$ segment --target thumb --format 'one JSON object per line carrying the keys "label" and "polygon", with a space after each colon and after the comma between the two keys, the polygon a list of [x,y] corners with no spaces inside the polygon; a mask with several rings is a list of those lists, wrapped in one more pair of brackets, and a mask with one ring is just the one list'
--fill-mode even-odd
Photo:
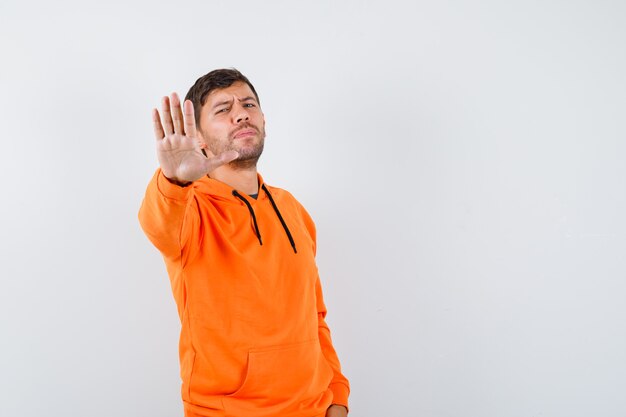
{"label": "thumb", "polygon": [[206,172],[210,172],[221,166],[226,164],[236,159],[239,155],[237,151],[231,150],[222,153],[216,156],[211,158],[207,158],[206,163]]}

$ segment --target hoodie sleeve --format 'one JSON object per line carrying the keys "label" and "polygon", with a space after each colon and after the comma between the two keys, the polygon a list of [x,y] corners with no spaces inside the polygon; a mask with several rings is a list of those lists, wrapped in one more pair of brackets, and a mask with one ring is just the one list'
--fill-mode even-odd
{"label": "hoodie sleeve", "polygon": [[349,380],[341,373],[341,366],[336,352],[332,344],[330,330],[325,320],[327,312],[323,299],[321,284],[318,277],[316,284],[316,293],[318,316],[318,331],[321,348],[325,358],[333,370],[334,375],[329,386],[333,394],[333,399],[332,404],[336,404],[344,406],[348,409],[348,398],[350,391]]}
{"label": "hoodie sleeve", "polygon": [[149,240],[153,243],[166,259],[174,259],[181,258],[185,244],[188,240],[194,224],[199,222],[197,210],[190,210],[193,202],[193,186],[181,187],[168,181],[158,168],[147,188],[146,193],[138,214],[140,224]]}
{"label": "hoodie sleeve", "polygon": [[[329,327],[325,320],[327,314],[327,310],[324,302],[321,282],[318,275],[315,288],[318,317],[318,333],[321,349],[325,358],[332,369],[334,374],[329,387],[333,394],[333,399],[332,404],[342,405],[348,409],[348,399],[350,391],[350,387],[348,379],[342,374],[340,362],[337,354],[333,346]],[[316,230],[314,222],[304,207],[298,203],[301,214],[305,224],[313,243],[313,251],[316,252]]]}

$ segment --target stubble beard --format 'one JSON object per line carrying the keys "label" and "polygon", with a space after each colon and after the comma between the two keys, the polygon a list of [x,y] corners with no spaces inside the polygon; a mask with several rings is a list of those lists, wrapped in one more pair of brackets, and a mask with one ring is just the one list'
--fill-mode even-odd
{"label": "stubble beard", "polygon": [[[227,143],[220,142],[219,140],[210,140],[207,146],[214,155],[218,155],[224,152],[231,150],[237,151],[239,155],[236,159],[227,164],[231,168],[235,170],[244,170],[252,168],[255,168],[264,148],[265,131],[262,127],[260,130],[255,128],[257,130],[260,140],[256,143],[252,145],[245,145],[241,147],[236,146],[235,141],[232,137],[228,139]],[[253,128],[253,126],[248,126]]]}

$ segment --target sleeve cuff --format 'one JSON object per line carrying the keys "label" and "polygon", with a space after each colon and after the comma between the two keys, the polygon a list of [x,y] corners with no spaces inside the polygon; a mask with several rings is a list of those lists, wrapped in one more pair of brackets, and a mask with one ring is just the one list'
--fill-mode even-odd
{"label": "sleeve cuff", "polygon": [[192,189],[192,184],[186,187],[182,187],[171,182],[165,177],[160,169],[159,169],[157,173],[157,187],[160,193],[167,198],[178,200],[187,200]]}
{"label": "sleeve cuff", "polygon": [[341,383],[334,383],[330,384],[329,388],[333,394],[332,404],[340,405],[345,407],[349,411],[348,403],[348,399],[350,390],[345,384]]}

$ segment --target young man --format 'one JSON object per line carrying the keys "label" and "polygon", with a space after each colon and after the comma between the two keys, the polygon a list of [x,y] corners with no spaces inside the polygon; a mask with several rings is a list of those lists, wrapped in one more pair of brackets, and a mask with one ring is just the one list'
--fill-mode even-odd
{"label": "young man", "polygon": [[182,109],[177,94],[163,98],[161,114],[154,108],[153,119],[159,168],[149,184],[139,214],[140,222],[147,236],[164,257],[182,325],[179,345],[184,409],[186,417],[346,417],[348,408],[349,382],[342,373],[325,320],[326,311],[315,261],[316,239],[314,223],[300,203],[288,192],[265,184],[256,167],[265,140],[265,121],[255,89],[246,77],[234,69],[219,69],[211,72],[198,79],[188,93]]}

